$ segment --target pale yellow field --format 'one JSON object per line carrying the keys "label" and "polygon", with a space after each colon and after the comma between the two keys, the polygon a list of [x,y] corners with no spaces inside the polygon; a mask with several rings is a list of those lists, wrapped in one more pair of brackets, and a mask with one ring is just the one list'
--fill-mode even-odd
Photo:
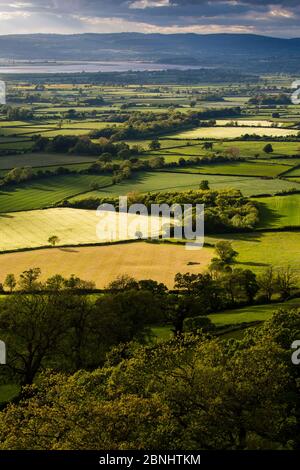
{"label": "pale yellow field", "polygon": [[32,267],[41,267],[43,280],[55,274],[66,276],[73,274],[87,281],[94,281],[98,288],[106,287],[108,283],[120,275],[127,274],[139,280],[144,279],[152,279],[166,284],[169,288],[173,287],[174,278],[176,273],[197,273],[206,269],[214,253],[214,249],[206,248],[190,251],[185,249],[185,245],[159,244],[140,242],[130,242],[132,243],[102,246],[70,248],[56,248],[44,249],[15,253],[0,254],[0,282],[3,282],[8,273],[13,273],[17,276],[22,272]]}
{"label": "pale yellow field", "polygon": [[23,248],[29,248],[49,246],[48,240],[50,236],[55,235],[60,238],[58,245],[95,244],[95,243],[119,240],[133,239],[138,238],[134,235],[137,231],[142,232],[144,236],[148,236],[157,234],[161,232],[161,227],[164,222],[162,218],[130,214],[116,214],[106,211],[97,214],[95,210],[85,210],[65,208],[53,208],[53,209],[16,212],[0,214],[0,251],[5,251]]}
{"label": "pale yellow field", "polygon": [[[262,120],[232,119],[233,120],[227,119],[220,119],[216,121],[217,126],[226,126],[231,124],[232,123],[237,124],[238,126],[259,127],[270,127],[275,124],[274,123],[273,121],[267,120]],[[280,127],[284,124],[278,121],[277,126]]]}
{"label": "pale yellow field", "polygon": [[261,127],[228,127],[201,127],[190,131],[186,131],[172,135],[168,136],[168,138],[176,137],[182,139],[196,139],[205,138],[224,139],[228,138],[229,139],[237,138],[247,134],[251,135],[254,134],[261,136],[280,136],[297,135],[300,130],[295,130],[279,128]]}

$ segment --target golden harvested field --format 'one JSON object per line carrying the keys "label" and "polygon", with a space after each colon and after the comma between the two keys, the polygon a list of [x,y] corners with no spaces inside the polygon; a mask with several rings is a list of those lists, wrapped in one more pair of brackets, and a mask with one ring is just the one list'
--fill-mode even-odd
{"label": "golden harvested field", "polygon": [[[0,254],[0,282],[3,282],[8,273],[13,273],[17,276],[26,269],[33,267],[40,267],[42,271],[42,280],[56,274],[67,276],[74,274],[85,280],[94,281],[98,288],[102,288],[119,275],[127,274],[137,279],[152,279],[164,283],[172,289],[175,274],[179,272],[197,273],[205,270],[213,255],[213,249],[205,248],[190,251],[186,249],[184,245],[160,244],[141,242],[134,242],[125,244],[71,248],[56,248],[44,249],[15,253]],[[190,261],[194,264],[189,265]]]}

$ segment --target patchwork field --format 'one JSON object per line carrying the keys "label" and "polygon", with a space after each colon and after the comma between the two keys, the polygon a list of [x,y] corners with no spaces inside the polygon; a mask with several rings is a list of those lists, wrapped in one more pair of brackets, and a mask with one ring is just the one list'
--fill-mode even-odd
{"label": "patchwork field", "polygon": [[[258,108],[248,103],[249,96],[239,84],[221,85],[150,85],[104,86],[57,83],[45,85],[44,91],[39,92],[44,99],[30,102],[31,117],[25,118],[23,113],[16,113],[11,120],[2,112],[0,119],[0,178],[11,168],[26,166],[32,167],[36,173],[39,168],[55,170],[58,166],[66,166],[70,169],[82,169],[98,157],[76,156],[67,154],[25,153],[31,147],[37,134],[51,138],[58,135],[86,135],[93,129],[101,129],[109,126],[126,127],[130,116],[140,117],[143,123],[143,113],[158,114],[175,111],[183,114],[232,106],[242,106],[242,115],[232,119],[217,117],[215,127],[201,127],[182,132],[168,131],[157,136],[162,148],[150,152],[149,147],[152,137],[129,140],[130,146],[138,145],[145,150],[138,157],[147,160],[157,156],[163,156],[166,162],[179,162],[180,158],[226,155],[236,152],[248,161],[192,166],[185,166],[170,170],[133,173],[131,178],[113,185],[111,176],[91,175],[67,175],[35,180],[0,190],[0,250],[47,246],[49,236],[58,235],[61,245],[97,243],[96,227],[99,220],[94,211],[48,208],[65,199],[72,201],[90,197],[125,195],[133,190],[141,192],[198,189],[201,180],[208,180],[211,189],[238,188],[247,196],[273,194],[299,187],[299,169],[295,168],[300,162],[300,142],[276,142],[277,137],[299,134],[299,130],[287,128],[299,121],[300,106],[271,106]],[[248,265],[259,272],[269,262],[279,266],[283,261],[297,266],[299,259],[299,241],[297,232],[290,233],[228,235],[240,253],[238,261],[241,267]],[[261,209],[261,228],[280,228],[289,225],[300,225],[297,207],[299,196],[292,196],[257,199]],[[25,83],[13,83],[11,88],[21,107],[27,107],[25,98],[36,96],[35,84]],[[273,140],[233,140],[247,134],[274,136]],[[201,139],[209,139],[213,144],[211,149],[205,149]],[[205,101],[205,94],[215,92],[217,99]],[[19,155],[5,155],[5,150],[25,151]],[[263,149],[268,142],[272,144],[273,152],[268,154]],[[291,168],[283,180],[277,177]],[[97,190],[92,190],[94,182],[101,187]],[[273,117],[274,112],[280,113],[278,118]],[[111,233],[105,240],[113,240]],[[54,249],[51,254],[62,251]],[[122,161],[113,159],[118,165]],[[117,251],[126,248],[118,246]]]}
{"label": "patchwork field", "polygon": [[[0,304],[6,300],[2,313],[1,331],[8,350],[8,367],[0,372],[0,405],[8,426],[1,426],[1,447],[32,447],[66,448],[77,440],[79,445],[94,448],[95,438],[125,449],[124,439],[116,439],[116,405],[122,411],[122,378],[127,372],[118,382],[121,394],[104,415],[112,431],[100,437],[88,429],[85,440],[80,439],[80,422],[77,434],[56,436],[47,428],[39,439],[30,435],[40,417],[51,418],[48,410],[34,405],[32,417],[21,398],[19,382],[40,385],[40,373],[50,368],[67,375],[84,368],[88,373],[104,364],[105,354],[120,346],[119,341],[139,343],[148,324],[154,334],[145,348],[173,337],[183,318],[206,313],[215,326],[219,327],[220,340],[244,338],[248,328],[260,329],[261,325],[247,325],[243,323],[268,320],[277,309],[300,308],[300,297],[282,303],[283,289],[274,277],[272,303],[259,305],[264,289],[259,275],[270,266],[276,268],[290,266],[298,274],[296,290],[292,285],[292,297],[300,294],[300,194],[290,190],[300,189],[300,105],[288,105],[293,77],[288,74],[289,67],[283,66],[280,74],[272,75],[272,63],[259,63],[256,73],[251,62],[240,72],[224,67],[224,77],[208,67],[215,62],[207,57],[207,69],[178,71],[175,60],[171,70],[137,72],[125,70],[121,76],[109,71],[111,64],[107,63],[106,74],[85,72],[79,73],[58,74],[60,61],[41,59],[21,67],[52,69],[52,74],[7,76],[7,106],[0,106]],[[53,306],[44,301],[42,311],[35,308],[40,299],[32,293],[25,302],[9,274],[19,275],[30,268],[41,268],[41,282],[54,275],[77,276],[103,290],[120,275],[162,282],[172,290],[176,273],[204,273],[217,255],[215,243],[227,239],[238,253],[237,260],[227,268],[252,270],[260,284],[253,306],[247,296],[248,282],[230,275],[230,269],[200,296],[196,293],[190,306],[191,295],[183,292],[177,297],[170,291],[166,295],[124,292],[121,299],[110,292],[80,291],[87,306],[80,302],[72,311],[72,293],[66,293],[57,305],[57,312],[63,320],[63,337],[57,354],[56,343],[62,324],[53,326]],[[163,218],[66,207],[92,197],[110,199],[133,192],[177,192],[197,189],[206,179],[210,190],[237,189],[256,201],[260,214],[260,226],[255,226],[256,212],[252,202],[231,192],[225,195],[205,191],[206,210],[214,204],[206,221],[212,235],[205,235],[204,248],[185,246],[182,240],[143,240],[163,233],[167,221]],[[223,389],[207,406],[208,416],[219,417],[219,402],[225,408],[221,439],[212,424],[191,407],[187,443],[194,447],[200,442],[202,447],[261,448],[280,449],[300,446],[297,439],[287,438],[289,431],[286,412],[295,393],[290,380],[279,391],[281,368],[270,382],[276,392],[261,395],[268,409],[262,420],[241,422],[240,415],[232,420],[233,402]],[[240,387],[248,388],[237,405],[245,404],[248,415],[255,409],[256,377],[250,360],[247,377],[239,372],[244,363],[244,350],[239,352],[228,377],[228,364],[219,366],[221,376],[227,375],[229,388],[236,372]],[[163,398],[160,402],[176,428],[176,436],[185,435],[186,429],[171,401]],[[132,448],[144,439],[145,423],[142,418],[134,428],[133,439],[129,420],[129,443]],[[205,378],[202,386],[201,375],[187,399],[207,390]],[[265,354],[259,359],[260,348],[252,348],[259,371],[265,372]],[[72,417],[83,416],[85,410],[78,401],[68,408]],[[127,407],[133,418],[144,403],[130,400]],[[137,9],[161,2],[140,1],[123,2]],[[99,319],[91,302],[101,298],[105,301]],[[274,348],[268,364],[275,370],[281,360]],[[41,362],[32,360],[32,330],[36,349]],[[168,195],[170,203],[189,199],[186,194],[182,197]],[[97,201],[81,203],[81,207],[97,207]],[[28,169],[11,172],[10,179],[4,177],[11,169],[24,167]],[[224,351],[230,353],[233,344],[223,342]],[[188,369],[186,358],[182,356],[182,370]],[[172,318],[166,310],[165,301],[172,307]],[[14,399],[14,410],[4,404]],[[167,378],[168,368],[161,368],[162,374]],[[62,66],[73,68],[75,60]],[[252,408],[246,403],[248,390]],[[64,427],[63,414],[58,424]],[[86,325],[77,327],[83,318]],[[59,292],[53,284],[53,295]],[[8,66],[17,67],[18,60]],[[162,418],[162,434],[166,426]],[[160,301],[162,308],[153,308]]]}
{"label": "patchwork field", "polygon": [[[87,281],[95,281],[97,288],[103,288],[118,276],[123,274],[127,274],[137,279],[151,279],[164,283],[172,289],[175,274],[187,272],[196,273],[205,269],[213,256],[213,250],[209,248],[190,251],[185,249],[184,245],[157,244],[142,242],[93,247],[63,248],[54,248],[15,253],[0,254],[0,282],[4,280],[8,273],[19,274],[30,267],[41,267],[43,279],[56,274],[67,276],[74,274]],[[189,265],[190,261],[194,265]]]}
{"label": "patchwork field", "polygon": [[[239,149],[241,156],[250,157],[258,156],[260,158],[266,158],[270,159],[277,156],[289,156],[300,155],[300,146],[299,142],[279,142],[273,141],[269,142],[260,140],[256,141],[224,141],[216,140],[212,136],[213,146],[213,152],[226,153],[227,150],[233,147]],[[161,138],[159,140],[161,147],[160,151],[150,153],[160,154],[163,156],[169,155],[194,156],[203,156],[207,154],[207,152],[203,147],[203,143],[196,140],[181,139],[177,138],[172,140],[171,139]],[[137,141],[128,141],[127,143],[131,146],[138,144],[139,145],[146,150],[148,150],[151,140],[139,140]],[[272,154],[269,157],[263,150],[263,149],[267,143],[271,143],[273,150]]]}

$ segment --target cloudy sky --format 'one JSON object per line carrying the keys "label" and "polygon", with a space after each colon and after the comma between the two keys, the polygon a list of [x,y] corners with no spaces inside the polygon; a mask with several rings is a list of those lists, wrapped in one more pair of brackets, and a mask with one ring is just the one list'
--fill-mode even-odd
{"label": "cloudy sky", "polygon": [[237,33],[253,33],[284,37],[300,37],[300,0],[273,0],[269,1],[249,0],[78,0],[17,0],[6,1],[0,0],[0,34],[35,33],[73,33],[96,32],[103,33],[132,31],[150,33],[183,33],[187,32],[204,33],[232,32]]}

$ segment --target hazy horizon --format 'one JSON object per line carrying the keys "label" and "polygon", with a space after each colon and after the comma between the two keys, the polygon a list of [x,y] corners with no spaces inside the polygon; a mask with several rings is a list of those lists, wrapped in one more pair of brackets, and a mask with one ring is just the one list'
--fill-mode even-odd
{"label": "hazy horizon", "polygon": [[153,35],[159,35],[168,36],[179,35],[186,36],[184,35],[205,36],[230,35],[231,36],[255,36],[287,40],[300,39],[300,31],[298,36],[288,37],[279,36],[255,33],[232,33],[228,32],[214,33],[185,33],[187,32],[169,33],[162,32],[154,33],[145,32],[129,31],[123,31],[119,32],[89,32],[61,33],[57,32],[53,33],[38,32],[30,33],[15,33],[1,34],[0,32],[0,37],[15,36],[42,36],[40,35],[49,36],[51,35],[56,36],[73,36],[80,35],[78,36],[91,35],[107,35],[130,34],[135,34],[148,36]]}
{"label": "hazy horizon", "polygon": [[230,33],[255,34],[279,38],[295,38],[300,37],[300,3],[296,0],[268,0],[262,4],[259,0],[218,0],[213,2],[208,0],[62,0],[25,0],[8,2],[0,0],[0,26],[1,36],[20,34],[67,34],[132,32],[169,34],[184,33],[207,34]]}

